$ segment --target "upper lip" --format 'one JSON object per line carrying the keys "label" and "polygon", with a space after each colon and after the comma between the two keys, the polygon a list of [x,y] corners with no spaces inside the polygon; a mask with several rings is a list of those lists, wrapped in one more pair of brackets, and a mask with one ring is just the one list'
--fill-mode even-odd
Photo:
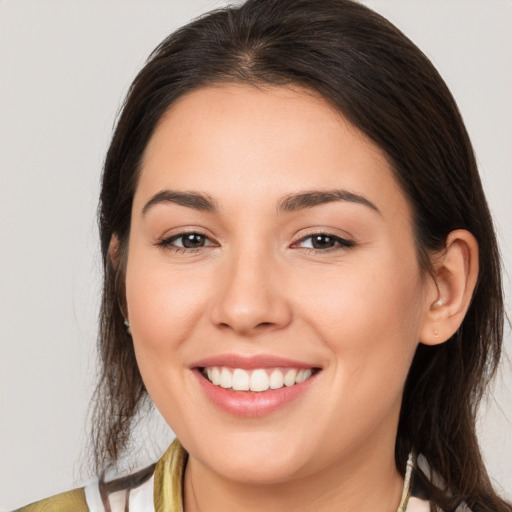
{"label": "upper lip", "polygon": [[274,368],[278,367],[285,368],[318,368],[318,366],[310,363],[272,355],[262,354],[249,356],[236,354],[219,354],[201,359],[191,364],[191,368],[218,367],[223,367],[247,369],[253,369]]}

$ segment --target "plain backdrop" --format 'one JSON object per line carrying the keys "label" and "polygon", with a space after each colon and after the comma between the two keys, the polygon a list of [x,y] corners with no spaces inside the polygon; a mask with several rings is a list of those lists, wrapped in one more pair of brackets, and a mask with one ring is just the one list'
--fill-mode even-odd
{"label": "plain backdrop", "polygon": [[[171,31],[199,14],[226,2],[209,0],[0,0],[0,510],[6,510],[85,483],[91,476],[84,468],[88,401],[94,386],[96,323],[99,303],[100,261],[95,216],[101,167],[116,115],[129,84],[151,50]],[[367,2],[401,28],[433,60],[456,97],[474,143],[490,205],[496,221],[506,268],[505,283],[509,316],[511,312],[512,228],[512,6],[511,0],[376,0]],[[481,413],[479,427],[486,462],[492,476],[508,498],[512,498],[512,374],[510,360],[502,365],[494,396]],[[139,464],[155,459],[172,435],[157,420],[137,433],[138,444],[150,448],[134,451]],[[506,346],[511,356],[511,336],[508,328]]]}

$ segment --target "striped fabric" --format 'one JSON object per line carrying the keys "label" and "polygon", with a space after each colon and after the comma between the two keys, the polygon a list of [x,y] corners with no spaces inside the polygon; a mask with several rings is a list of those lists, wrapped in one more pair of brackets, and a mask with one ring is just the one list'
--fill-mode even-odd
{"label": "striped fabric", "polygon": [[[183,477],[188,455],[176,438],[157,464],[138,473],[112,482],[104,483],[94,482],[85,487],[61,494],[24,507],[14,512],[183,512]],[[425,492],[414,478],[414,474],[417,470],[414,458],[410,456],[408,462],[401,502],[396,512],[431,512],[431,508]],[[463,504],[456,512],[471,512]]]}

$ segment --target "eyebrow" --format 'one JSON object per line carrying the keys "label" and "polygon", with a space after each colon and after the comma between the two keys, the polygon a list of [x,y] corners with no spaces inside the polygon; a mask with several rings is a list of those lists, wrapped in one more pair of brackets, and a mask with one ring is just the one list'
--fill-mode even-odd
{"label": "eyebrow", "polygon": [[376,205],[363,196],[344,190],[328,190],[324,191],[310,191],[287,195],[278,205],[278,212],[287,213],[309,208],[324,204],[341,201],[345,201],[363,205],[371,209],[380,214],[382,214]]}
{"label": "eyebrow", "polygon": [[144,215],[157,204],[168,203],[173,203],[178,205],[212,213],[217,213],[218,209],[214,200],[209,196],[205,194],[194,192],[180,192],[169,190],[162,190],[153,196],[144,206],[141,213]]}
{"label": "eyebrow", "polygon": [[[325,191],[310,191],[287,195],[279,203],[277,209],[278,213],[289,213],[333,202],[345,201],[363,205],[381,214],[376,205],[363,196],[344,190],[327,190]],[[194,192],[180,192],[166,189],[159,192],[152,197],[144,206],[141,213],[144,215],[157,204],[168,203],[173,203],[182,206],[212,213],[218,213],[218,208],[214,199],[206,194]]]}

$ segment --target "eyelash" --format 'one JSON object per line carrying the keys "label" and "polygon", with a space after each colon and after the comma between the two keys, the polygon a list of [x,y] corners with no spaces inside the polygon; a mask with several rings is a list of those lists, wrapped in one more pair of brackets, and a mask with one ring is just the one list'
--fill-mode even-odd
{"label": "eyelash", "polygon": [[299,244],[309,239],[317,238],[321,238],[321,237],[330,239],[335,245],[331,247],[320,249],[312,247],[303,247],[302,249],[316,253],[323,253],[335,251],[340,250],[345,250],[354,248],[356,244],[352,241],[327,232],[314,232],[303,237],[292,245],[292,247],[296,247]]}
{"label": "eyelash", "polygon": [[195,252],[199,251],[207,247],[213,247],[216,245],[215,243],[207,244],[197,247],[181,247],[174,244],[177,240],[182,239],[183,244],[183,239],[187,236],[197,236],[201,237],[205,241],[211,241],[209,237],[203,233],[196,231],[188,231],[179,233],[170,237],[165,238],[157,242],[156,245],[163,248],[167,249],[172,250],[178,253]]}
{"label": "eyelash", "polygon": [[[178,253],[191,253],[199,251],[207,247],[213,247],[217,245],[205,234],[197,231],[191,231],[189,232],[182,232],[167,238],[158,241],[156,245],[163,248],[172,250]],[[309,239],[318,238],[330,239],[334,246],[321,249],[313,247],[301,247],[309,252],[320,253],[351,249],[356,245],[353,241],[325,232],[316,232],[306,235],[290,246],[293,248],[300,248],[299,245]],[[186,236],[192,236],[201,237],[204,244],[198,247],[187,247],[174,245],[177,240],[182,239],[182,245]],[[213,242],[208,245],[208,241]]]}

